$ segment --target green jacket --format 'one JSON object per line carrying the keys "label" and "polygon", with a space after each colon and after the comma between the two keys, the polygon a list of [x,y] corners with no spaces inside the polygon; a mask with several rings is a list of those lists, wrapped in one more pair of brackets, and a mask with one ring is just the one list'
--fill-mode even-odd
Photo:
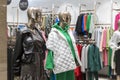
{"label": "green jacket", "polygon": [[86,22],[87,31],[89,32],[91,19],[91,15],[90,13],[87,17],[87,24]]}
{"label": "green jacket", "polygon": [[89,71],[93,72],[98,71],[101,69],[101,64],[100,55],[99,48],[97,46],[93,45],[91,45],[90,47],[89,45],[88,54],[88,67]]}
{"label": "green jacket", "polygon": [[46,61],[45,68],[51,70],[54,68],[53,55],[53,51],[49,50],[48,51],[48,55],[47,53]]}

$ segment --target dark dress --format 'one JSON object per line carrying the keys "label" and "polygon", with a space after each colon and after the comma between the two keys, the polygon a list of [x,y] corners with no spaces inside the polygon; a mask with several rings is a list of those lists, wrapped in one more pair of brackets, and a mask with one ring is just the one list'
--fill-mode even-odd
{"label": "dark dress", "polygon": [[115,52],[115,56],[114,57],[115,63],[116,67],[115,65],[115,70],[118,76],[119,74],[120,76],[120,49],[116,51]]}
{"label": "dark dress", "polygon": [[45,42],[40,31],[36,28],[35,31],[35,33],[32,32],[28,29],[18,33],[16,43],[14,57],[14,63],[13,70],[14,68],[14,73],[16,76],[20,76],[21,80],[47,80],[48,78],[44,69],[44,63],[45,55],[45,51],[46,47],[45,46]]}
{"label": "dark dress", "polygon": [[[119,74],[120,76],[120,49],[119,49],[115,51],[114,62],[115,60],[115,70],[118,76]],[[120,42],[116,45],[119,46],[120,46]]]}

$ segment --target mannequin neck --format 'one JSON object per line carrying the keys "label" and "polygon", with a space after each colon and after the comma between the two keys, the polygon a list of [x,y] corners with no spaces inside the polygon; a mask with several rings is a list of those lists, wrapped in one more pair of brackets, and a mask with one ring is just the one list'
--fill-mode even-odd
{"label": "mannequin neck", "polygon": [[35,26],[35,22],[33,20],[29,20],[27,25],[28,27],[29,28],[33,30]]}
{"label": "mannequin neck", "polygon": [[63,29],[69,24],[62,22],[60,22],[60,25],[62,28]]}
{"label": "mannequin neck", "polygon": [[42,30],[41,25],[39,23],[35,23],[35,27],[36,27],[41,30]]}

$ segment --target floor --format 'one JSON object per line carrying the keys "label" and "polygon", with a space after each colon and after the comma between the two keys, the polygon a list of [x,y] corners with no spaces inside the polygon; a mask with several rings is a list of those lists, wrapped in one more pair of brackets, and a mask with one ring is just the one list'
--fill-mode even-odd
{"label": "floor", "polygon": [[0,63],[0,80],[7,80],[7,65],[4,63]]}
{"label": "floor", "polygon": [[101,78],[98,80],[108,80],[110,79]]}
{"label": "floor", "polygon": [[[7,70],[6,72],[7,65],[4,63],[0,63],[0,80],[7,80]],[[101,78],[98,80],[108,80],[110,79]]]}

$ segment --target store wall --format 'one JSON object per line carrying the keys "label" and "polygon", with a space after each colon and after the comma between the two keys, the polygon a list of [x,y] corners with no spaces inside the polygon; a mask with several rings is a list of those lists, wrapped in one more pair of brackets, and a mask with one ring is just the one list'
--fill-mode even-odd
{"label": "store wall", "polygon": [[[58,13],[62,11],[65,11],[66,9],[66,7],[68,4],[72,6],[73,7],[68,7],[67,11],[68,10],[71,13],[72,17],[72,19],[71,24],[75,24],[77,19],[77,17],[79,14],[79,5],[82,4],[86,4],[85,8],[84,6],[82,6],[82,10],[91,10],[95,8],[95,0],[36,0],[32,1],[34,0],[29,0],[29,7],[36,7],[40,8],[40,7],[44,10],[42,11],[47,10],[48,10],[48,11],[52,9],[52,5],[54,4],[55,6],[56,7],[56,6],[60,8],[56,8],[55,9],[57,14]],[[96,1],[101,3],[102,4],[97,4],[96,8],[97,22],[98,23],[110,24],[111,22],[111,0],[96,0]],[[26,23],[27,23],[28,19],[27,21],[27,16],[26,11],[22,11],[20,10],[18,5],[20,0],[12,0],[12,2],[9,6],[8,4],[7,11],[7,22],[17,22],[17,15],[18,17],[19,18],[19,22]],[[18,16],[17,14],[17,7],[19,10],[19,14]],[[48,9],[45,9],[46,8]]]}
{"label": "store wall", "polygon": [[[76,1],[70,0],[29,0],[29,7],[35,7],[42,8],[43,11],[48,11],[52,10],[53,3],[55,6],[56,7],[56,6],[60,8],[61,5],[68,4],[66,3],[72,4],[72,5],[76,10],[76,5],[78,8],[79,4],[79,2],[78,4],[79,0],[74,0]],[[18,21],[23,23],[27,23],[28,20],[27,17],[26,11],[21,11],[19,8],[19,1],[21,0],[12,0],[12,3],[11,4],[7,6],[7,22],[17,22],[17,17],[20,19]],[[19,9],[19,13],[17,16],[17,9]],[[54,10],[58,10],[58,8],[54,8],[56,9]],[[48,9],[45,9],[46,8]]]}
{"label": "store wall", "polygon": [[112,17],[111,12],[111,1],[109,0],[104,0],[104,2],[100,1],[100,4],[97,4],[96,9],[96,14],[98,18],[98,19],[97,23],[102,24],[111,24],[111,15]]}
{"label": "store wall", "polygon": [[6,0],[0,0],[0,80],[7,80],[7,37],[6,34],[7,36],[6,32],[7,34],[6,21]]}

